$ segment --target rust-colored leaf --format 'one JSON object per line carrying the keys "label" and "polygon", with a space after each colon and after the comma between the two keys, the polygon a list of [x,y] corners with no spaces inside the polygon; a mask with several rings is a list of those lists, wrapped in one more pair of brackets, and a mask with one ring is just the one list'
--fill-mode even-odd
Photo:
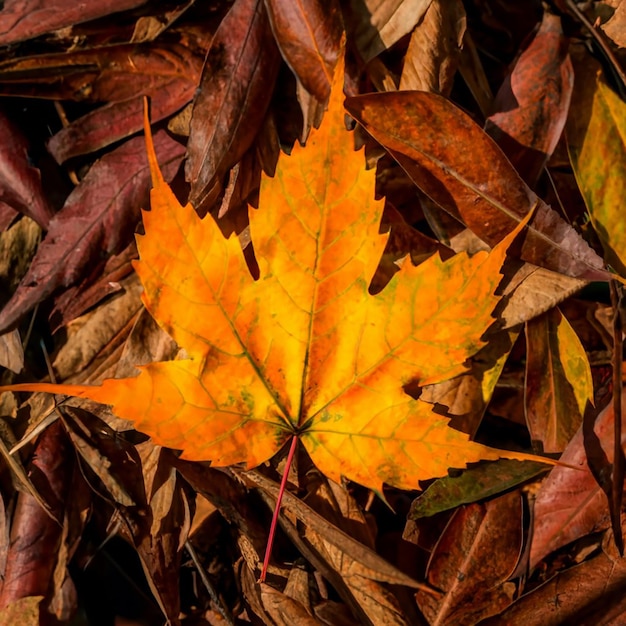
{"label": "rust-colored leaf", "polygon": [[209,209],[217,197],[221,188],[221,180],[231,166],[237,163],[252,144],[268,108],[279,66],[280,55],[272,34],[265,8],[262,0],[236,0],[216,32],[206,58],[198,94],[194,103],[191,122],[191,130],[185,171],[187,180],[191,183],[190,201],[203,214]]}
{"label": "rust-colored leaf", "polygon": [[505,582],[513,572],[519,559],[522,543],[522,500],[520,494],[514,491],[484,504],[475,504],[458,509],[437,544],[428,565],[428,581],[436,587],[444,591],[445,595],[441,599],[418,590],[416,597],[420,606],[431,625],[450,624],[470,625],[504,609],[512,602],[515,591],[515,584]]}
{"label": "rust-colored leaf", "polygon": [[492,139],[464,113],[444,98],[436,94],[423,92],[397,92],[373,94],[348,98],[346,107],[374,138],[384,145],[417,185],[444,210],[464,223],[491,246],[497,243],[536,205],[536,211],[522,249],[522,259],[574,277],[607,280],[609,274],[602,270],[602,261],[575,231],[529,189]]}
{"label": "rust-colored leaf", "polygon": [[184,459],[211,460],[216,466],[243,463],[252,468],[271,457],[297,436],[321,471],[336,482],[345,477],[380,492],[383,482],[402,488],[416,488],[421,481],[481,459],[537,457],[495,450],[469,441],[468,436],[449,427],[447,419],[432,412],[431,406],[408,395],[402,387],[408,383],[429,384],[450,378],[466,370],[465,361],[483,346],[482,335],[491,324],[506,251],[520,230],[515,230],[489,253],[459,254],[444,262],[436,255],[415,268],[407,259],[382,292],[372,297],[367,290],[384,249],[386,237],[378,233],[383,201],[374,199],[374,172],[363,169],[363,154],[354,151],[352,136],[345,130],[341,73],[336,79],[329,109],[319,130],[312,133],[305,149],[296,145],[290,157],[281,157],[274,179],[263,178],[259,210],[250,210],[250,229],[261,278],[255,281],[249,273],[238,239],[225,240],[212,218],[201,220],[190,205],[182,208],[160,174],[152,147],[148,141],[153,177],[152,210],[144,213],[145,236],[137,238],[141,261],[135,266],[145,288],[144,303],[190,358],[144,366],[137,378],[105,381],[102,386],[30,384],[13,388],[70,393],[113,405],[116,415],[132,420],[158,443],[183,450]]}
{"label": "rust-colored leaf", "polygon": [[548,159],[552,154],[562,133],[568,115],[574,80],[574,73],[568,52],[569,42],[563,34],[560,17],[546,12],[539,30],[529,47],[522,53],[510,75],[499,90],[494,103],[495,113],[487,119],[486,129],[499,145],[525,181],[530,185],[534,185]]}
{"label": "rust-colored leaf", "polygon": [[[560,460],[565,464],[579,469],[571,469],[565,466],[559,466],[546,478],[537,494],[534,510],[534,522],[530,558],[531,567],[535,566],[540,560],[555,550],[584,535],[606,529],[610,524],[607,497],[589,468],[588,455],[593,453],[593,458],[605,463],[613,462],[613,427],[614,415],[612,403],[597,416],[592,432],[583,433],[582,427],[571,440]],[[602,473],[605,479],[609,477],[605,466]],[[622,445],[624,448],[626,436],[622,436]],[[626,400],[626,394],[622,393],[622,401]]]}
{"label": "rust-colored leaf", "polygon": [[273,32],[283,57],[303,86],[321,102],[325,102],[329,96],[334,69],[341,50],[342,23],[340,9],[337,0],[305,0],[301,2],[293,2],[289,0],[264,0]]}

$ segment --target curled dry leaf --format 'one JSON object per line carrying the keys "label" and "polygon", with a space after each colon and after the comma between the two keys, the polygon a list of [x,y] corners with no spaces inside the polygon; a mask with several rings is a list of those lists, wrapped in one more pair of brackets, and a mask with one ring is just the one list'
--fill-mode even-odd
{"label": "curled dry leaf", "polygon": [[399,88],[401,90],[415,90],[428,91],[448,95],[452,88],[454,76],[458,67],[466,26],[466,17],[462,2],[458,0],[432,0],[423,18],[413,31],[405,57]]}
{"label": "curled dry leaf", "polygon": [[159,172],[152,144],[148,143],[153,177],[152,210],[144,213],[146,235],[137,238],[141,261],[135,266],[145,288],[144,301],[151,313],[188,354],[189,359],[146,365],[137,378],[105,381],[102,386],[31,384],[11,388],[63,392],[111,404],[118,416],[133,420],[159,444],[182,449],[184,459],[209,460],[221,466],[243,462],[250,468],[270,458],[294,437],[299,438],[320,470],[337,483],[343,476],[380,492],[383,481],[401,488],[416,488],[421,481],[481,459],[537,457],[492,449],[469,441],[468,436],[449,427],[446,419],[432,412],[430,406],[406,394],[402,386],[414,380],[424,384],[445,380],[465,371],[464,361],[483,346],[482,335],[491,324],[502,263],[519,230],[512,231],[491,253],[459,254],[444,262],[435,255],[417,267],[406,261],[381,293],[371,297],[367,289],[384,249],[386,237],[378,234],[383,202],[374,200],[374,172],[363,169],[363,156],[353,150],[352,135],[345,130],[341,71],[335,78],[333,96],[323,125],[310,138],[306,149],[295,147],[290,157],[281,157],[274,179],[263,179],[259,210],[250,210],[250,227],[261,279],[252,279],[237,238],[225,240],[212,218],[201,220],[191,206],[181,207]]}
{"label": "curled dry leaf", "polygon": [[386,49],[390,47],[411,31],[424,15],[432,0],[349,0],[349,17],[347,21],[348,27],[354,30],[353,34],[359,53],[364,61],[368,62]]}

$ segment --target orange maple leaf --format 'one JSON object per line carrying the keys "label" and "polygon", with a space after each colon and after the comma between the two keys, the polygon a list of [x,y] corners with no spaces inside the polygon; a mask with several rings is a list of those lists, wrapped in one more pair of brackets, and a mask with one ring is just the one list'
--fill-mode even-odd
{"label": "orange maple leaf", "polygon": [[363,152],[354,152],[352,134],[344,128],[343,72],[337,72],[327,113],[319,130],[313,130],[305,147],[295,146],[291,156],[281,155],[274,178],[262,179],[259,210],[250,210],[250,230],[261,277],[252,279],[236,236],[226,240],[211,217],[201,220],[190,205],[182,207],[160,174],[146,121],[146,137],[153,182],[150,211],[143,212],[145,235],[137,237],[140,259],[134,266],[144,286],[143,302],[152,315],[188,354],[185,360],[151,363],[135,378],[105,380],[101,386],[37,384],[14,385],[10,388],[84,396],[113,406],[115,414],[132,421],[158,444],[182,450],[184,459],[209,461],[218,466],[242,463],[251,468],[273,457],[291,438],[298,437],[319,469],[335,482],[344,476],[380,493],[383,482],[405,489],[418,489],[419,481],[445,475],[448,469],[484,459],[537,457],[492,449],[470,441],[468,436],[449,427],[447,419],[434,413],[429,405],[406,394],[402,386],[412,381],[430,385],[465,372],[464,362],[484,345],[481,336],[492,323],[501,266],[516,230],[489,253],[459,254],[444,262],[437,254],[416,267],[406,259],[384,290],[373,297],[367,290],[385,246],[386,236],[378,233],[384,201],[374,199],[375,171],[365,169]]}

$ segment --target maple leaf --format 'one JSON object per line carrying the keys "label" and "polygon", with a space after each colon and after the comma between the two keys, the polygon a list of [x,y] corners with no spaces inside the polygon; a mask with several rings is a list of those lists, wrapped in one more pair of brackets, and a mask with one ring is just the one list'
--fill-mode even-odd
{"label": "maple leaf", "polygon": [[343,71],[337,71],[328,109],[320,129],[312,131],[306,147],[295,146],[290,156],[281,155],[274,178],[263,178],[259,210],[250,209],[250,230],[261,278],[253,280],[236,237],[225,239],[211,217],[201,220],[189,204],[182,208],[159,171],[146,121],[147,144],[153,179],[150,211],[143,212],[145,235],[137,237],[140,260],[134,265],[145,289],[143,300],[150,313],[187,353],[187,359],[147,364],[136,378],[106,380],[99,386],[36,384],[15,385],[10,388],[84,396],[111,405],[118,416],[129,419],[161,445],[181,449],[184,459],[209,461],[220,466],[242,463],[251,468],[271,458],[288,441],[298,437],[319,469],[336,482],[344,476],[380,493],[383,482],[405,489],[416,489],[420,481],[446,474],[449,467],[463,467],[470,462],[501,457],[537,460],[534,456],[492,449],[470,441],[468,436],[449,427],[447,419],[403,391],[406,383],[432,384],[465,372],[464,362],[485,344],[480,338],[493,321],[492,312],[499,299],[494,293],[501,279],[499,271],[518,228],[490,252],[457,255],[444,262],[437,254],[416,267],[407,259],[382,292],[374,296],[367,292],[387,239],[378,232],[384,201],[374,199],[375,170],[365,170],[363,153],[354,151],[352,135],[344,128]]}

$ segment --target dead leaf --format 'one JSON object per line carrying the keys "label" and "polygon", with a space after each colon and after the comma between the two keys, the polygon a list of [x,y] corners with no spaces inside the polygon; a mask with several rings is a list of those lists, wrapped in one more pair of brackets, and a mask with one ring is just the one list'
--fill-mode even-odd
{"label": "dead leaf", "polygon": [[354,30],[353,36],[362,59],[366,63],[391,46],[411,31],[424,15],[432,0],[349,0],[349,17],[346,21],[349,27]]}
{"label": "dead leaf", "polygon": [[0,133],[4,139],[0,148],[0,201],[11,208],[35,220],[42,228],[46,229],[54,213],[42,188],[40,172],[30,164],[28,153],[28,145],[25,139],[15,126],[4,114],[0,113]]}
{"label": "dead leaf", "polygon": [[266,0],[265,4],[274,35],[283,57],[305,89],[323,103],[329,98],[334,69],[341,52],[341,37],[343,32],[340,8],[337,0],[310,0],[294,3],[289,0]]}
{"label": "dead leaf", "polygon": [[0,45],[5,45],[29,39],[50,31],[60,29],[66,26],[98,18],[109,14],[134,8],[143,5],[147,0],[98,0],[85,4],[77,4],[67,0],[17,0],[4,5],[0,13]]}
{"label": "dead leaf", "polygon": [[252,144],[268,108],[279,66],[279,52],[272,35],[263,0],[236,0],[216,32],[206,58],[198,94],[192,112],[190,137],[187,149],[188,155],[185,167],[186,178],[191,183],[190,202],[204,215],[219,195],[224,174],[239,160]]}
{"label": "dead leaf", "polygon": [[568,52],[569,42],[563,33],[560,17],[546,11],[539,29],[531,44],[519,57],[511,74],[505,81],[496,95],[494,106],[496,112],[488,118],[485,128],[502,149],[521,176],[530,186],[534,186],[545,164],[554,151],[567,120],[574,81],[574,72]]}
{"label": "dead leaf", "polygon": [[466,27],[466,17],[462,2],[458,0],[452,2],[440,0],[432,0],[423,18],[413,31],[405,57],[399,88],[401,90],[420,90],[449,95],[458,66]]}
{"label": "dead leaf", "polygon": [[[589,469],[583,436],[582,427],[571,440],[560,459],[561,462],[579,469],[559,466],[543,482],[537,494],[534,509],[534,519],[530,560],[531,568],[551,552],[584,535],[602,530],[609,526],[609,510],[605,494]],[[611,402],[597,417],[593,428],[597,442],[591,444],[595,454],[606,455],[607,462],[611,462],[613,454],[613,406]],[[622,447],[626,442],[626,435],[622,436]],[[626,394],[623,394],[623,402],[626,401]]]}
{"label": "dead leaf", "polygon": [[[521,252],[523,260],[575,277],[607,281],[609,274],[602,269],[602,261],[573,228],[538,198],[526,185],[494,142],[464,113],[444,98],[436,94],[423,92],[396,92],[358,96],[346,99],[346,108],[372,136],[383,144],[421,190],[447,212],[464,223],[491,246],[497,243],[533,206],[537,207]],[[452,135],[455,141],[444,140]]]}
{"label": "dead leaf", "polygon": [[[96,256],[102,258],[103,251],[110,254],[119,252],[130,241],[141,207],[146,205],[149,181],[141,137],[127,142],[95,163],[79,186],[70,194],[63,208],[52,220],[47,234],[20,285],[8,304],[0,311],[0,331],[8,330],[39,302],[60,287],[73,285]],[[170,179],[178,169],[184,148],[162,132],[157,140],[165,168],[165,175]]]}
{"label": "dead leaf", "polygon": [[0,610],[0,623],[15,626],[40,626],[40,618],[39,609],[43,596],[29,596],[15,600]]}
{"label": "dead leaf", "polygon": [[525,384],[525,411],[528,427],[533,441],[541,442],[543,453],[562,452],[581,425],[587,402],[593,403],[593,384],[591,371],[585,350],[572,327],[557,307],[526,323],[527,354]]}
{"label": "dead leaf", "polygon": [[474,504],[458,509],[437,544],[428,565],[428,582],[446,593],[441,599],[418,591],[416,597],[419,605],[431,625],[457,624],[461,626],[470,626],[493,614],[501,611],[514,601],[515,584],[505,582],[513,572],[520,556],[522,544],[522,502],[520,493],[514,491],[484,504]]}

